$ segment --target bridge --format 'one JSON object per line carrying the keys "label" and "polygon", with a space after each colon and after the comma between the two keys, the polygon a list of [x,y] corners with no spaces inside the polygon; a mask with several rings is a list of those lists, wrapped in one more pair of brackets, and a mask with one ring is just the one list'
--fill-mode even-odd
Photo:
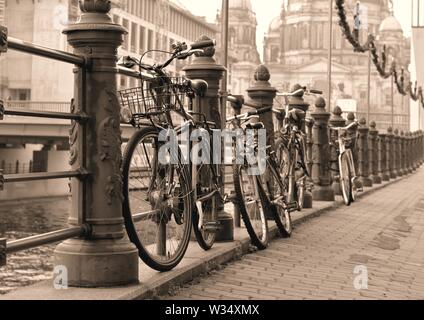
{"label": "bridge", "polygon": [[[341,108],[329,106],[323,97],[318,97],[311,106],[302,96],[291,97],[288,108],[308,111],[303,129],[306,139],[306,165],[311,173],[305,198],[305,210],[293,214],[294,232],[291,239],[279,239],[276,226],[271,225],[270,235],[274,240],[267,250],[258,252],[252,247],[236,206],[229,202],[218,213],[217,243],[210,251],[203,251],[192,240],[182,262],[172,271],[161,273],[152,270],[139,261],[137,248],[127,237],[123,219],[121,153],[122,142],[134,133],[134,129],[120,124],[120,107],[117,95],[116,73],[155,82],[152,75],[134,72],[116,65],[116,50],[122,43],[126,29],[112,21],[109,15],[110,1],[80,0],[82,12],[80,20],[65,31],[74,53],[50,49],[9,37],[6,28],[0,27],[0,53],[15,50],[75,65],[75,95],[69,109],[35,110],[2,104],[0,111],[0,136],[15,142],[26,141],[45,143],[52,140],[69,141],[68,168],[19,174],[5,173],[0,168],[0,193],[15,183],[65,180],[69,181],[72,209],[65,229],[17,240],[0,239],[0,266],[5,266],[11,256],[25,250],[54,244],[54,278],[4,295],[0,299],[156,299],[359,299],[422,298],[423,275],[420,271],[423,263],[422,244],[424,229],[421,221],[424,199],[423,191],[418,187],[424,176],[424,131],[406,132],[392,127],[382,131],[372,119],[355,119],[355,114],[349,113],[345,119]],[[184,70],[188,79],[204,79],[209,85],[205,95],[196,97],[208,119],[220,123],[226,107],[226,94],[222,94],[220,84],[226,69],[215,61],[215,49],[210,48],[197,55]],[[352,147],[359,189],[363,190],[356,202],[347,208],[341,200],[340,176],[334,139],[331,129],[356,122],[360,125],[348,131],[357,145]],[[269,82],[271,76],[265,65],[259,65],[247,93],[248,100],[259,109],[273,105],[277,92]],[[259,121],[265,125],[268,140],[272,145],[275,134],[284,124],[283,119],[268,112],[260,115]],[[219,186],[233,189],[228,174]]]}

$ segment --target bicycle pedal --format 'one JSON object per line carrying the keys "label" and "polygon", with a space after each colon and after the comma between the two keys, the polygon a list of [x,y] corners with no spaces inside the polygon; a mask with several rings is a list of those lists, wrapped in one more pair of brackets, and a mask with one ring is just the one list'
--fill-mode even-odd
{"label": "bicycle pedal", "polygon": [[220,229],[220,223],[218,222],[211,222],[203,225],[202,230],[209,233],[217,233]]}

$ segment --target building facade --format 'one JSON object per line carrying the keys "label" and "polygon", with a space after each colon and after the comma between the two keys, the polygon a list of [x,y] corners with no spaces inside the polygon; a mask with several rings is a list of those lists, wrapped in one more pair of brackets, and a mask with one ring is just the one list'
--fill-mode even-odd
{"label": "building facade", "polygon": [[[244,94],[251,84],[253,80],[254,73],[257,67],[261,62],[257,47],[256,30],[257,32],[257,21],[255,13],[253,12],[250,0],[231,0],[229,3],[229,46],[228,87],[232,94]],[[221,31],[221,15],[217,15],[217,23]],[[218,46],[218,51],[217,55],[219,61],[222,50]],[[220,34],[218,34],[218,44],[220,44]]]}
{"label": "building facade", "polygon": [[[212,38],[216,37],[217,29],[216,25],[207,23],[205,19],[194,15],[170,0],[114,0],[111,15],[114,22],[121,24],[128,30],[124,43],[119,51],[119,55],[130,55],[139,57],[146,51],[156,49],[169,51],[172,43],[176,41],[193,42],[202,35],[206,35]],[[72,66],[37,57],[16,52],[11,50],[0,58],[1,82],[0,96],[5,100],[14,101],[70,101],[73,94],[73,81]],[[45,46],[67,51],[71,51],[62,32],[67,25],[75,21],[79,14],[78,0],[0,0],[0,18],[5,19],[2,23],[8,27],[10,36]],[[151,63],[163,60],[167,57],[162,53],[151,52],[145,56],[144,62]],[[119,75],[118,83],[121,87],[136,86],[135,81]],[[183,66],[180,62],[175,62],[168,70],[173,75],[178,75]]]}
{"label": "building facade", "polygon": [[[264,39],[264,62],[268,67],[272,76],[271,82],[279,90],[287,91],[296,83],[310,86],[323,91],[327,94],[328,88],[327,74],[329,37],[328,0],[286,0],[283,5],[280,14],[271,21],[268,31]],[[341,101],[350,100],[356,100],[356,109],[358,116],[364,116],[367,108],[368,53],[361,54],[354,52],[352,47],[345,39],[338,24],[338,16],[334,13],[333,24],[332,99],[331,104],[332,108]],[[399,71],[402,66],[407,70],[410,63],[410,39],[405,38],[400,24],[392,14],[389,0],[365,0],[361,2],[367,17],[368,28],[360,30],[360,43],[365,43],[368,33],[378,34],[378,44],[387,44],[390,55],[396,57]],[[392,100],[390,79],[385,80],[380,77],[372,64],[371,85],[371,120],[375,120],[380,129],[387,129],[391,124],[391,108]],[[408,129],[410,108],[409,99],[398,94],[395,89],[394,100],[395,112],[395,127],[404,130]],[[353,18],[356,1],[346,0],[347,10],[353,26]]]}

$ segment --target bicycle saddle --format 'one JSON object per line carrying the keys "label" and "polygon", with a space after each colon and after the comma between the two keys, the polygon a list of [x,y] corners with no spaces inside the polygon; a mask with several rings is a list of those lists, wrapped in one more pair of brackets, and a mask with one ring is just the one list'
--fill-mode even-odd
{"label": "bicycle saddle", "polygon": [[208,89],[208,84],[206,81],[202,80],[191,80],[191,87],[197,96],[203,97],[206,93]]}
{"label": "bicycle saddle", "polygon": [[244,103],[245,103],[244,97],[240,95],[239,96],[231,95],[226,99],[231,103],[231,104],[233,108],[237,109],[241,109],[242,108]]}
{"label": "bicycle saddle", "polygon": [[302,110],[295,108],[289,111],[289,118],[295,121],[298,121],[302,119],[306,116],[306,112]]}
{"label": "bicycle saddle", "polygon": [[265,125],[261,122],[257,122],[259,123],[250,123],[246,125],[246,128],[249,129],[257,130],[264,129],[265,127]]}

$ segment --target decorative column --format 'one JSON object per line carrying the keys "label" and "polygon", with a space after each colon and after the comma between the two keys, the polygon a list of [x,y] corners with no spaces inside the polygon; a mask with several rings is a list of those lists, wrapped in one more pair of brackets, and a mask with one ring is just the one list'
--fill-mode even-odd
{"label": "decorative column", "polygon": [[[226,117],[226,115],[220,115],[220,98],[219,93],[220,83],[226,70],[223,66],[218,64],[214,58],[215,52],[215,47],[205,48],[203,55],[197,53],[191,64],[183,68],[183,70],[189,79],[200,79],[205,80],[208,84],[208,90],[204,97],[199,98],[200,112],[205,114],[208,121],[211,121],[217,124],[217,129],[226,129],[221,127],[221,116]],[[224,211],[224,204],[222,201],[218,201],[218,220],[220,224],[220,230],[217,235],[217,241],[234,241],[234,222],[232,215]],[[225,166],[221,166],[221,177],[223,177],[225,173]],[[206,36],[202,36],[198,41],[209,40],[211,39]]]}
{"label": "decorative column", "polygon": [[307,180],[307,192],[305,193],[304,208],[313,208],[313,198],[312,194],[313,184],[312,177],[313,159],[313,133],[314,119],[310,118],[306,118],[306,148],[307,158],[306,162],[308,170],[310,175]]}
{"label": "decorative column", "polygon": [[72,112],[87,114],[91,119],[85,124],[72,123],[71,131],[71,153],[70,162],[72,170],[87,169],[92,177],[85,182],[75,179],[71,180],[72,196],[72,207],[69,223],[73,225],[88,224],[92,232],[85,238],[73,239],[61,243],[55,250],[55,265],[66,267],[68,274],[68,282],[70,286],[85,287],[107,287],[125,285],[138,282],[138,253],[134,245],[130,243],[124,230],[122,212],[122,182],[121,167],[122,157],[121,152],[120,107],[116,91],[116,74],[117,48],[123,43],[123,35],[127,32],[124,28],[114,23],[108,14],[111,8],[111,2],[104,0],[84,0],[79,2],[82,14],[77,23],[69,26],[64,32],[75,53],[86,58],[89,66],[85,69],[75,69],[75,89]]}
{"label": "decorative column", "polygon": [[[289,110],[297,109],[301,110],[305,113],[305,117],[299,120],[300,125],[300,129],[305,136],[306,132],[306,113],[308,112],[310,105],[304,99],[303,93],[289,98]],[[309,177],[304,197],[304,208],[313,208],[313,198],[311,190],[312,184]],[[291,92],[294,92],[302,88],[299,84],[295,84]],[[305,156],[306,157],[305,162],[309,162],[307,153]],[[311,171],[308,172],[311,174]],[[306,135],[305,137],[307,141]]]}
{"label": "decorative column", "polygon": [[364,187],[372,187],[373,183],[369,176],[369,169],[370,165],[369,160],[368,139],[369,129],[366,122],[366,118],[362,118],[359,123],[360,125],[358,129],[358,176],[360,181]]}
{"label": "decorative column", "polygon": [[394,163],[395,156],[394,155],[393,138],[394,140],[393,128],[389,127],[387,131],[388,131],[387,136],[387,155],[388,167],[390,179],[394,179],[397,177],[396,173],[394,169],[395,164]]}
{"label": "decorative column", "polygon": [[[271,77],[269,71],[265,65],[261,65],[257,67],[254,76],[254,82],[252,86],[246,90],[250,99],[250,103],[254,104],[258,109],[266,107],[273,106],[274,100],[276,96],[277,90],[273,87],[271,85],[269,81]],[[259,121],[265,125],[267,136],[267,145],[275,146],[275,136],[273,116],[273,112],[269,112],[264,114],[260,115]]]}
{"label": "decorative column", "polygon": [[317,201],[335,201],[335,196],[332,186],[331,175],[329,168],[330,168],[330,150],[329,145],[328,122],[331,114],[325,110],[326,104],[324,98],[320,97],[316,100],[315,107],[315,111],[310,114],[314,118],[313,135],[313,152],[312,177],[314,184],[313,199]]}
{"label": "decorative column", "polygon": [[[339,159],[338,161],[339,156],[337,143],[338,139],[338,134],[335,130],[330,130],[330,140],[333,144],[331,147],[331,171],[333,183],[333,188],[335,195],[341,196],[342,192],[340,184],[340,176]],[[346,120],[342,116],[342,109],[338,106],[336,106],[333,111],[329,123],[330,127],[335,128],[342,127],[346,127]]]}
{"label": "decorative column", "polygon": [[388,173],[387,149],[387,134],[383,133],[380,133],[378,137],[379,153],[379,175],[383,182],[386,182],[390,180],[390,176]]}
{"label": "decorative column", "polygon": [[413,169],[415,172],[418,168],[418,132],[414,132],[413,135]]}
{"label": "decorative column", "polygon": [[381,184],[382,180],[379,174],[379,141],[378,143],[379,138],[378,137],[379,133],[377,129],[376,130],[376,125],[375,121],[371,121],[370,125],[369,136],[369,166],[371,175],[370,178],[372,180],[373,184]]}
{"label": "decorative column", "polygon": [[412,173],[412,140],[411,135],[413,135],[409,132],[407,133],[406,134],[406,161],[407,165],[406,169],[408,174]]}
{"label": "decorative column", "polygon": [[405,149],[406,151],[405,142],[405,135],[404,131],[401,131],[400,134],[400,162],[400,171],[402,175],[403,176],[407,174],[406,167],[406,160]]}
{"label": "decorative column", "polygon": [[401,149],[400,134],[398,129],[395,129],[394,134],[394,143],[395,163],[395,170],[398,177],[404,176],[403,175],[403,173],[401,169]]}

